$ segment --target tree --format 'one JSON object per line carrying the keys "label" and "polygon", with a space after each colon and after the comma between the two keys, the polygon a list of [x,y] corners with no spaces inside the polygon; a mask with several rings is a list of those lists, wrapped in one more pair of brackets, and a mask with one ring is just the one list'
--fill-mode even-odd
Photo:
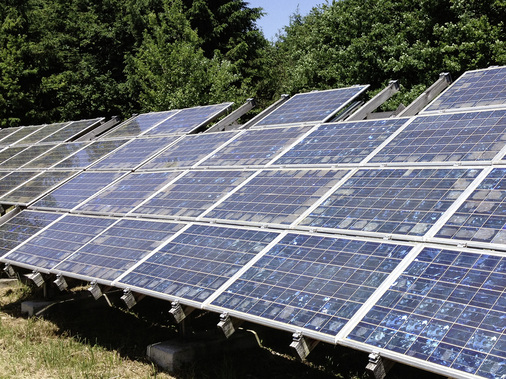
{"label": "tree", "polygon": [[306,18],[295,15],[276,45],[277,59],[283,81],[277,92],[295,92],[359,84],[370,84],[378,90],[392,79],[400,79],[404,89],[403,94],[390,104],[395,108],[399,102],[409,103],[427,86],[436,80],[440,72],[448,71],[455,77],[467,70],[486,67],[490,65],[506,63],[505,27],[506,3],[498,1],[425,0],[421,1],[369,0],[340,0],[314,8]]}

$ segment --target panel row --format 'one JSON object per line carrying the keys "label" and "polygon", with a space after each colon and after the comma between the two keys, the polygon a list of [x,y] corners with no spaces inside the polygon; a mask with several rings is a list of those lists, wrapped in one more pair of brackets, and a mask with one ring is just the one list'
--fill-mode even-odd
{"label": "panel row", "polygon": [[173,222],[70,215],[43,212],[23,211],[0,227],[1,238],[9,244],[0,251],[0,261],[27,268],[112,285],[168,300],[179,300],[186,304],[218,312],[226,311],[234,316],[289,331],[302,331],[305,335],[330,342],[347,344],[367,351],[374,348],[413,364],[430,365],[436,373],[448,368],[447,374],[469,373],[489,378],[496,378],[506,374],[505,352],[506,340],[506,258],[491,252],[484,253],[476,250],[386,242],[362,238],[350,238],[304,233],[278,232],[253,228],[177,223]]}

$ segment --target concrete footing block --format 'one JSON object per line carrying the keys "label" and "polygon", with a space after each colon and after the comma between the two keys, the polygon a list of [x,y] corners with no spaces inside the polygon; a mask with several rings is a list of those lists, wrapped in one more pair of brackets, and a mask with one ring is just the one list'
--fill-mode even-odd
{"label": "concrete footing block", "polygon": [[211,358],[231,352],[235,353],[238,351],[251,349],[260,347],[257,337],[254,333],[237,333],[229,339],[225,339],[221,336],[217,336],[213,339],[191,340],[171,340],[149,345],[147,348],[147,356],[151,361],[167,371],[172,372],[180,368],[184,365],[198,360]]}
{"label": "concrete footing block", "polygon": [[18,279],[0,279],[0,287],[11,287],[17,284],[18,283]]}
{"label": "concrete footing block", "polygon": [[52,304],[54,302],[42,301],[26,301],[21,303],[21,313],[24,314],[28,314],[29,317],[31,317],[41,310]]}

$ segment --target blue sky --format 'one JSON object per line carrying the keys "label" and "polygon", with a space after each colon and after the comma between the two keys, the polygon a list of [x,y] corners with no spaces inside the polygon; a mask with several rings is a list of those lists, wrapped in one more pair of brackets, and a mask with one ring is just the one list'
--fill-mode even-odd
{"label": "blue sky", "polygon": [[249,7],[262,7],[266,15],[257,21],[257,25],[263,30],[265,37],[269,40],[275,39],[275,35],[285,26],[289,24],[289,18],[298,8],[301,15],[306,15],[316,5],[324,4],[326,0],[247,0]]}

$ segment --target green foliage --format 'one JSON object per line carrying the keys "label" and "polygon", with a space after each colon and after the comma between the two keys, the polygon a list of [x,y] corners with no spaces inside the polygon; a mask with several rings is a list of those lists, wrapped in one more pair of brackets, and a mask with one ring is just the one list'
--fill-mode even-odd
{"label": "green foliage", "polygon": [[380,88],[392,79],[400,79],[404,88],[403,96],[398,96],[396,102],[390,102],[393,108],[400,102],[409,103],[427,86],[436,80],[440,72],[449,71],[455,78],[467,70],[505,64],[505,35],[506,3],[500,1],[426,0],[422,1],[366,0],[340,0],[317,7],[306,18],[295,15],[276,45],[278,62],[283,80],[277,93],[289,93],[357,84],[371,84],[373,88]]}
{"label": "green foliage", "polygon": [[411,102],[445,70],[457,77],[466,70],[506,64],[505,0],[353,0],[327,1],[304,17],[295,14],[276,43],[269,43],[254,24],[262,14],[261,8],[250,8],[245,0],[41,0],[6,0],[0,4],[0,126],[26,125],[119,114],[128,117],[132,112],[162,110],[228,101],[239,103],[254,96],[262,109],[281,94],[361,84],[371,84],[373,91],[378,91],[392,79],[400,79],[403,91],[387,104],[390,109]]}

